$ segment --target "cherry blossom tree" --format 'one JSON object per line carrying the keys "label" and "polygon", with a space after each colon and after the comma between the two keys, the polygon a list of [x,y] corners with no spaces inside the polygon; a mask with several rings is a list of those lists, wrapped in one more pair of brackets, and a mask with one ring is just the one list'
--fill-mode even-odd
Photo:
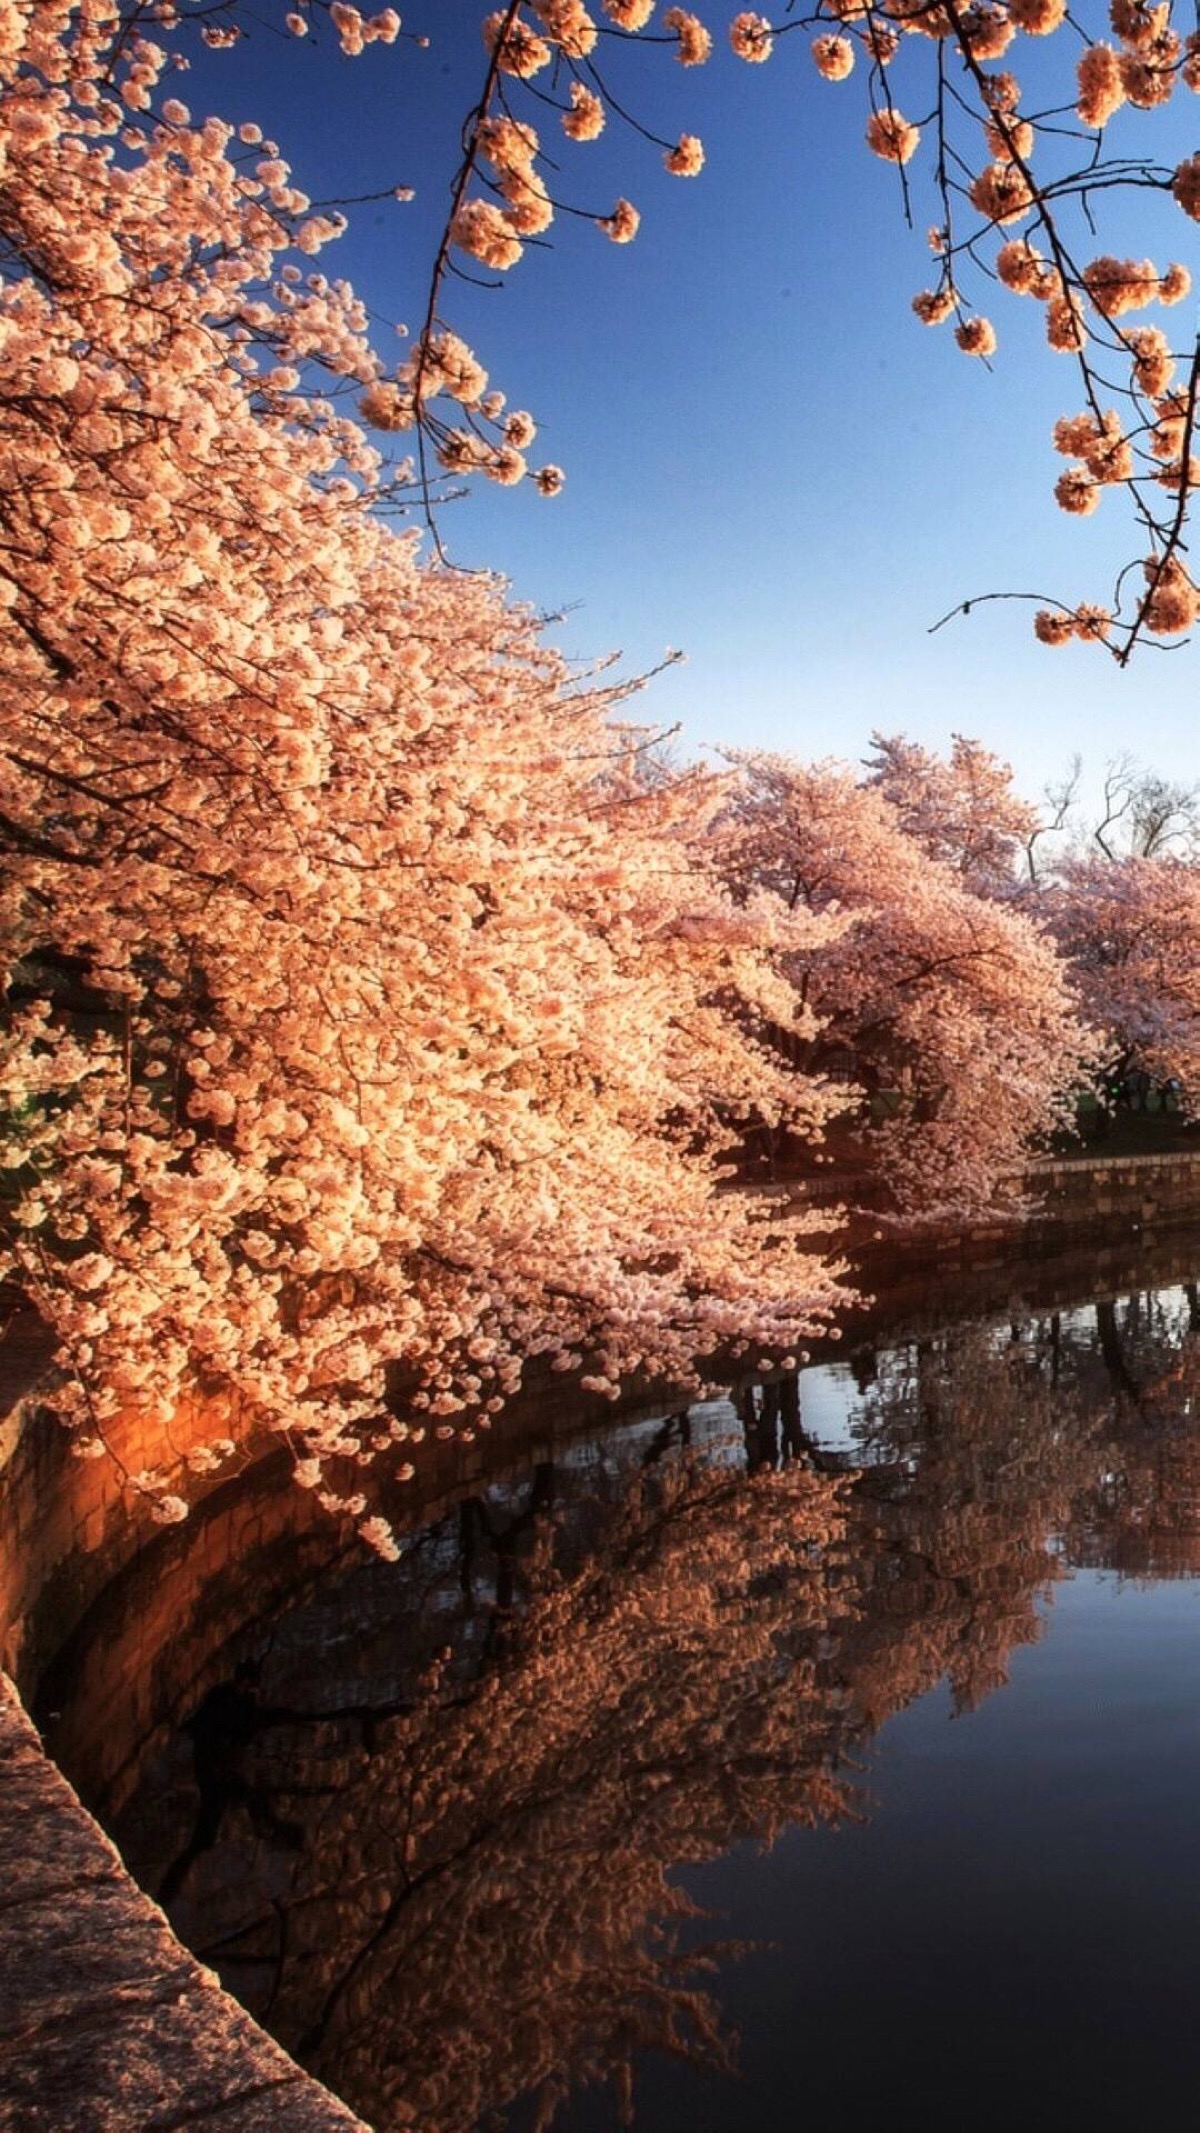
{"label": "cherry blossom tree", "polygon": [[[1027,846],[1030,879],[1024,903],[1056,940],[1081,1012],[1096,1033],[1095,1070],[1104,1084],[1122,1083],[1129,1073],[1182,1083],[1189,1109],[1196,1099],[1185,1092],[1197,1086],[1197,983],[1194,928],[1200,919],[1195,858],[1197,795],[1195,787],[1147,769],[1125,754],[1108,762],[1090,821],[1078,801],[1082,767],[1077,761],[1047,798],[1050,812]],[[1070,840],[1040,871],[1034,865],[1034,846],[1041,835]]]}
{"label": "cherry blossom tree", "polygon": [[[486,20],[483,75],[420,330],[398,368],[373,349],[359,297],[316,264],[343,218],[313,205],[257,125],[194,120],[173,73],[186,34],[237,44],[234,0],[181,17],[173,0],[0,0],[0,600],[7,656],[0,677],[0,941],[10,1012],[0,1045],[8,1197],[4,1264],[55,1328],[60,1414],[98,1454],[113,1417],[133,1411],[164,1427],[185,1392],[212,1410],[213,1455],[260,1425],[286,1434],[300,1478],[390,1550],[355,1469],[383,1454],[402,1472],[427,1431],[485,1428],[533,1357],[612,1397],[632,1372],[695,1383],[698,1359],[731,1345],[792,1354],[840,1293],[792,1215],[717,1190],[741,1122],[786,1119],[813,1136],[835,1106],[821,1070],[848,1048],[863,1090],[901,1086],[904,1110],[873,1137],[902,1204],[974,1206],[1058,1108],[1087,1047],[1039,926],[978,891],[1021,828],[998,765],[962,742],[942,782],[901,743],[883,743],[870,790],[841,773],[759,761],[732,802],[720,777],[643,772],[646,733],[615,722],[625,691],[570,669],[496,583],[427,567],[387,511],[443,474],[558,488],[560,469],[530,467],[533,418],[509,409],[443,310],[456,255],[504,273],[554,215],[539,138],[516,98],[543,77],[567,140],[586,146],[609,109],[593,57],[601,29],[578,0],[512,1]],[[903,170],[918,142],[883,73],[903,45],[936,65],[943,132],[981,98],[992,177],[963,187],[983,228],[957,234],[960,163],[942,170],[939,315],[1027,177],[1029,146],[1008,79],[980,73],[996,46],[1055,22],[940,7],[839,10],[813,55],[831,81],[862,56],[874,99],[868,144]],[[1095,387],[1080,323],[1089,304],[1132,376],[1149,464],[1177,471],[1168,525],[1143,514],[1156,559],[1119,648],[1195,614],[1183,557],[1194,369],[1180,409],[1169,353],[1113,324],[1139,294],[1182,295],[1184,271],[1075,270],[1057,235],[1060,203],[1102,186],[1094,160],[1031,197],[1028,213],[1052,243],[1049,267],[1007,242],[996,270],[1018,291],[1028,280]],[[1162,17],[1122,5],[1118,73],[1128,100],[1196,71]],[[1074,497],[1122,481],[1142,507],[1146,490],[1102,408],[1070,432]],[[298,36],[326,13],[344,53],[396,43],[398,16],[300,0],[287,22]],[[709,31],[673,6],[660,31],[685,67],[708,57]],[[606,37],[646,32],[648,0],[606,0]],[[767,58],[771,25],[743,12],[731,29],[739,57]],[[703,152],[692,134],[660,146],[674,175],[696,176]],[[150,1468],[131,1477],[169,1521],[187,1508]],[[637,210],[620,199],[600,227],[616,243],[636,234]],[[1108,624],[1079,607],[1069,633],[1101,639]],[[962,317],[963,347],[983,354],[991,329]]]}
{"label": "cherry blossom tree", "polygon": [[[698,856],[721,782],[700,774],[639,778],[639,732],[612,723],[623,692],[574,673],[496,583],[426,568],[383,512],[395,480],[341,403],[386,389],[353,291],[312,266],[336,223],[312,211],[272,146],[160,96],[167,54],[108,0],[0,5],[0,597],[7,650],[0,685],[1,946],[10,1010],[3,1036],[6,1266],[57,1333],[58,1412],[98,1454],[113,1417],[135,1411],[164,1427],[181,1397],[198,1395],[213,1414],[213,1457],[257,1426],[285,1432],[305,1482],[389,1551],[387,1524],[369,1517],[356,1466],[386,1452],[400,1470],[427,1431],[485,1427],[534,1356],[612,1396],[630,1371],[696,1381],[695,1359],[733,1340],[792,1352],[838,1293],[792,1219],[716,1191],[738,1114],[794,1115],[817,1131],[826,1105],[745,1032],[753,1019],[793,1011],[778,965],[795,928],[768,898],[737,904]],[[168,1521],[186,1510],[151,1468],[132,1477]],[[466,375],[467,354],[446,339],[444,363]]]}
{"label": "cherry blossom tree", "polygon": [[953,735],[949,757],[942,757],[902,736],[873,734],[867,782],[879,790],[894,809],[905,834],[915,839],[931,857],[957,871],[968,886],[983,893],[1009,893],[1017,873],[1019,857],[1040,828],[1039,811],[1015,792],[1011,767],[971,738]]}
{"label": "cherry blossom tree", "polygon": [[993,1205],[1004,1176],[1033,1142],[1069,1116],[1069,1093],[1090,1053],[1090,1039],[1075,1010],[1055,946],[1034,919],[1012,905],[975,892],[951,858],[934,856],[941,829],[915,837],[881,777],[864,784],[839,765],[806,766],[777,754],[739,757],[746,781],[726,825],[726,862],[731,880],[745,890],[768,888],[786,908],[838,920],[838,939],[792,958],[792,977],[804,1007],[817,1017],[814,1035],[791,1052],[805,1072],[816,1073],[836,1062],[866,1096],[888,1091],[891,1115],[879,1118],[862,1136],[873,1165],[900,1206],[930,1209]]}
{"label": "cherry blossom tree", "polygon": [[1187,1109],[1194,1111],[1200,1098],[1200,877],[1195,866],[1177,858],[1131,856],[1123,858],[1094,857],[1067,865],[1058,884],[1046,891],[1043,901],[1084,1012],[1102,1037],[1108,1073],[1120,1077],[1137,1070],[1159,1080],[1178,1079]]}

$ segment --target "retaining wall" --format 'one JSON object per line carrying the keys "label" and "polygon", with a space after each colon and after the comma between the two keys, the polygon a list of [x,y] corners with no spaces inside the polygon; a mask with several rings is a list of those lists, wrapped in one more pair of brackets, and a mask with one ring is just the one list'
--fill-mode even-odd
{"label": "retaining wall", "polygon": [[872,1289],[908,1284],[921,1270],[980,1269],[1005,1264],[1033,1264],[1082,1246],[1111,1249],[1126,1243],[1151,1244],[1194,1231],[1200,1242],[1200,1150],[1162,1154],[1037,1160],[1005,1181],[1005,1204],[958,1222],[901,1222],[869,1211],[855,1212],[838,1236],[836,1209],[855,1206],[855,1178],[825,1175],[789,1188],[818,1217],[830,1212],[829,1241],[849,1254],[855,1277]]}
{"label": "retaining wall", "polygon": [[221,1989],[215,1976],[180,1947],[160,1910],[136,1888],[115,1851],[48,1758],[10,1683],[0,1675],[0,2123],[6,2133],[198,2133],[362,2133],[363,2123],[293,2063]]}

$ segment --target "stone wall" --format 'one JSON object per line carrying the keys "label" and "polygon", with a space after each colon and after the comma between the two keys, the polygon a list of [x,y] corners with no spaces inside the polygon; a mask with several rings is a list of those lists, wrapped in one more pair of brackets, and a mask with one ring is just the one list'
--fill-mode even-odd
{"label": "stone wall", "polygon": [[[900,1223],[872,1213],[853,1216],[842,1242],[852,1261],[853,1276],[872,1290],[907,1286],[922,1274],[1034,1264],[1081,1248],[1119,1252],[1124,1246],[1153,1246],[1194,1233],[1200,1243],[1200,1150],[1136,1156],[1041,1159],[1006,1181],[1014,1204],[956,1223]],[[801,1186],[797,1194],[820,1214],[837,1203],[837,1182],[823,1177],[813,1192]],[[843,1199],[853,1205],[852,1180],[843,1180]]]}
{"label": "stone wall", "polygon": [[214,1975],[181,1948],[159,1909],[137,1890],[115,1851],[48,1758],[10,1683],[0,1676],[0,2123],[5,2133],[166,2133],[185,2126],[202,2133],[367,2133],[361,2122],[291,2061],[221,1989]]}
{"label": "stone wall", "polygon": [[1039,1224],[1057,1229],[1127,1222],[1133,1227],[1158,1230],[1200,1220],[1200,1150],[1107,1158],[1097,1155],[1085,1159],[1045,1159],[1030,1166],[1025,1175],[1027,1187],[1042,1202]]}

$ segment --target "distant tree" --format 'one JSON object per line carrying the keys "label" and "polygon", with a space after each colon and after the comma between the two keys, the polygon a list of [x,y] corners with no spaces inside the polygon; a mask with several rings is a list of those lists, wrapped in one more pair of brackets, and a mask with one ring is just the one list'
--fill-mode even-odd
{"label": "distant tree", "polygon": [[[745,780],[726,823],[724,864],[739,893],[768,888],[787,908],[838,924],[837,938],[793,954],[788,967],[805,1011],[816,1016],[816,1029],[797,1055],[806,1072],[819,1073],[839,1054],[864,1096],[889,1091],[891,1116],[879,1117],[863,1137],[874,1167],[900,1205],[913,1209],[993,1205],[1004,1176],[1033,1142],[1069,1114],[1069,1095],[1091,1043],[1076,1014],[1055,946],[1032,916],[969,885],[959,864],[934,855],[933,844],[964,854],[961,830],[952,838],[928,811],[922,837],[908,832],[917,812],[911,782],[896,780],[903,812],[877,777],[863,784],[838,765],[807,766],[784,756],[751,754],[738,758]],[[889,761],[909,758],[899,745]],[[1011,808],[1014,839],[1020,808]]]}
{"label": "distant tree", "polygon": [[1083,772],[1082,757],[1077,753],[1072,756],[1060,778],[1047,782],[1043,789],[1042,804],[1034,827],[1024,843],[1024,874],[1027,887],[1035,888],[1061,855],[1063,845],[1051,842],[1058,839],[1068,844],[1073,834],[1074,817]]}
{"label": "distant tree", "polygon": [[1109,1078],[1123,1079],[1131,1070],[1182,1083],[1182,1100],[1192,1113],[1200,1108],[1200,869],[1177,858],[1130,856],[1116,860],[1098,857],[1072,863],[1044,897],[1043,908],[1064,956],[1083,1013],[1102,1039]]}
{"label": "distant tree", "polygon": [[953,868],[974,890],[1004,892],[1012,888],[1020,854],[1039,830],[1038,810],[1015,793],[1011,768],[976,740],[954,734],[949,757],[942,757],[900,735],[873,733],[867,783],[877,788],[895,811],[901,826],[932,858]]}
{"label": "distant tree", "polygon": [[1076,752],[1059,778],[1046,784],[1032,833],[1024,840],[1025,872],[1029,886],[1047,885],[1067,866],[1101,854],[1112,862],[1127,857],[1193,857],[1200,846],[1200,783],[1172,779],[1123,753],[1105,762],[1098,799],[1088,799],[1083,758]]}
{"label": "distant tree", "polygon": [[1123,755],[1107,763],[1104,778],[1101,813],[1092,830],[1091,837],[1105,857],[1159,858],[1170,855],[1184,857],[1192,855],[1200,843],[1200,782],[1174,781],[1155,771],[1142,768],[1131,756]]}

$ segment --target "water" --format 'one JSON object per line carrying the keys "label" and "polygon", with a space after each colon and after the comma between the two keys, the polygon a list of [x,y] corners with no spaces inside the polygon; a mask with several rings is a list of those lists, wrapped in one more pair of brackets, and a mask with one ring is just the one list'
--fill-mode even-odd
{"label": "water", "polygon": [[478,1484],[409,1535],[394,1567],[331,1549],[328,1564],[288,1583],[275,1524],[269,1563],[245,1548],[238,1607],[225,1584],[216,1634],[211,1579],[175,1555],[179,1599],[124,1718],[99,1694],[106,1625],[73,1657],[74,1699],[59,1725],[78,1781],[183,1934],[267,2026],[373,2124],[447,2133],[554,2122],[566,2133],[599,2133],[626,2120],[657,2133],[810,2126],[1160,2128],[1193,2111],[1200,1924],[1200,1303],[1192,1286],[929,1329],[682,1416],[622,1421]]}

